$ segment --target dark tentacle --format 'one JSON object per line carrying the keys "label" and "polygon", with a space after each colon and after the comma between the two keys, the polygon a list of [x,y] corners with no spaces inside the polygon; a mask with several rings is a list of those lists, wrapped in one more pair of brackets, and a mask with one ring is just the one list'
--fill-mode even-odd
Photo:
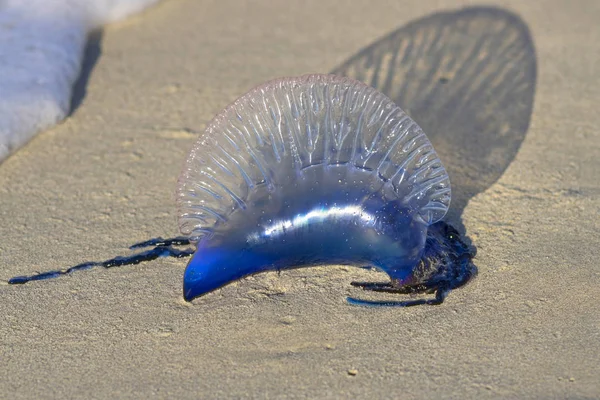
{"label": "dark tentacle", "polygon": [[147,251],[129,256],[120,256],[101,262],[86,262],[66,269],[49,271],[27,276],[19,276],[11,278],[8,282],[10,284],[24,284],[28,282],[33,281],[55,278],[78,271],[90,269],[94,267],[98,267],[109,268],[130,265],[135,265],[140,263],[154,260],[160,257],[167,257],[182,258],[191,256],[194,252],[192,249],[179,250],[170,246],[159,245]]}
{"label": "dark tentacle", "polygon": [[355,287],[359,287],[367,291],[381,292],[385,293],[406,294],[425,293],[432,292],[440,286],[438,282],[423,283],[423,284],[399,286],[395,286],[390,282],[358,282],[354,281],[350,284]]}
{"label": "dark tentacle", "polygon": [[375,301],[359,299],[351,297],[347,297],[347,302],[352,305],[368,307],[410,307],[420,305],[439,305],[443,303],[450,291],[450,288],[446,286],[442,286],[437,289],[435,298],[431,299],[422,299],[402,301]]}
{"label": "dark tentacle", "polygon": [[352,286],[359,287],[364,290],[387,293],[402,294],[431,293],[435,291],[436,295],[434,299],[420,299],[401,301],[375,301],[363,300],[349,297],[348,302],[354,305],[374,307],[388,306],[397,307],[407,307],[426,304],[431,305],[437,305],[442,304],[450,291],[464,285],[477,274],[477,269],[472,261],[476,254],[476,248],[469,244],[469,239],[460,235],[457,230],[445,222],[439,222],[429,227],[425,248],[421,259],[412,272],[412,281],[417,283],[409,285],[396,285],[392,282],[351,282]]}
{"label": "dark tentacle", "polygon": [[154,238],[143,242],[137,243],[129,247],[129,249],[133,250],[146,247],[167,246],[186,246],[190,245],[190,240],[186,237],[182,236],[168,239],[164,239],[161,237]]}
{"label": "dark tentacle", "polygon": [[428,300],[424,299],[405,301],[374,301],[359,299],[351,297],[347,297],[347,302],[352,305],[368,307],[408,307],[420,305],[428,304]]}
{"label": "dark tentacle", "polygon": [[364,290],[371,290],[376,291],[380,288],[394,288],[391,283],[392,282],[365,282],[353,281],[352,280],[351,285],[355,287],[359,287],[363,289]]}

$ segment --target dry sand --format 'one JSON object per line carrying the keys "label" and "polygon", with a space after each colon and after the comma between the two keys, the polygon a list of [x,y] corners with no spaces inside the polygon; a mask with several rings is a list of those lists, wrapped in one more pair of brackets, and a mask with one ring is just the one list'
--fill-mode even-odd
{"label": "dry sand", "polygon": [[[62,126],[42,134],[0,166],[0,346],[0,397],[8,399],[37,398],[510,398],[600,398],[600,268],[598,264],[600,193],[599,74],[600,8],[598,1],[504,1],[491,3],[518,12],[530,30],[536,50],[537,78],[523,83],[520,99],[527,110],[527,93],[534,91],[533,110],[518,118],[532,120],[512,148],[494,159],[502,161],[496,176],[480,171],[487,181],[478,186],[478,158],[462,154],[466,164],[447,160],[458,176],[453,182],[460,199],[452,217],[461,224],[478,248],[479,276],[467,286],[453,292],[442,306],[405,309],[367,309],[345,304],[347,294],[364,295],[348,283],[354,279],[375,279],[367,271],[337,267],[307,269],[248,278],[188,304],[180,295],[185,260],[163,259],[137,266],[84,272],[48,281],[13,287],[4,283],[9,277],[128,254],[127,245],[152,237],[176,235],[175,184],[183,159],[198,134],[217,111],[256,84],[278,76],[330,71],[389,33],[440,10],[455,9],[470,2],[451,1],[377,1],[366,4],[320,0],[293,4],[265,0],[246,5],[233,1],[168,0],[143,15],[104,30],[89,48],[88,67],[94,67],[80,86],[73,114]],[[471,138],[474,153],[487,144]]]}

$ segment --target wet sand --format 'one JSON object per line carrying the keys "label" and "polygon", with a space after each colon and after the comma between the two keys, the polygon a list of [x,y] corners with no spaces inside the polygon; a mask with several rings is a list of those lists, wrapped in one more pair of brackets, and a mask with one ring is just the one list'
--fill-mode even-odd
{"label": "wet sand", "polygon": [[[600,137],[597,113],[600,95],[597,73],[600,8],[595,1],[484,2],[502,9],[475,12],[457,25],[457,9],[475,2],[378,1],[361,5],[322,0],[293,5],[262,0],[245,7],[234,1],[167,0],[144,14],[102,30],[88,47],[87,69],[76,91],[73,114],[57,128],[41,134],[0,166],[0,398],[438,398],[600,398],[599,234],[600,188]],[[424,46],[404,63],[411,67],[393,75],[404,89],[396,98],[426,130],[451,173],[455,198],[449,219],[464,230],[478,248],[476,280],[450,294],[444,305],[401,309],[352,307],[345,302],[346,296],[395,299],[361,292],[349,282],[382,278],[372,272],[337,266],[255,275],[187,304],[181,294],[185,260],[165,259],[123,268],[96,269],[51,280],[18,286],[5,284],[10,277],[129,254],[128,245],[153,237],[177,235],[174,193],[177,178],[187,152],[214,114],[253,86],[279,76],[335,71],[372,77],[373,69],[364,57],[391,61],[384,43],[408,40],[447,46]],[[471,40],[474,32],[498,22],[497,36],[519,44],[506,49],[519,68],[502,68],[503,58],[485,58],[494,48],[456,58],[469,67],[444,76],[428,67],[465,49],[442,50]],[[461,107],[447,107],[445,101],[462,101]],[[452,17],[435,16],[441,11],[453,11]],[[523,20],[505,17],[510,10]],[[479,79],[487,73],[502,78]],[[406,78],[419,84],[402,86]],[[456,40],[464,27],[465,41]],[[419,97],[424,89],[433,96]]]}

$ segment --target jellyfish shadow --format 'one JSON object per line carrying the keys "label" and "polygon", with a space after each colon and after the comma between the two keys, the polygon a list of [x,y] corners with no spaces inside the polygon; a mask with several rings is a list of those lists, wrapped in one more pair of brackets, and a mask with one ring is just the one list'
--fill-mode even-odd
{"label": "jellyfish shadow", "polygon": [[83,56],[81,71],[73,87],[68,116],[72,116],[82,103],[87,94],[87,87],[89,79],[102,53],[101,42],[102,44],[103,31],[100,29],[89,34]]}
{"label": "jellyfish shadow", "polygon": [[447,217],[463,230],[461,216],[469,200],[495,183],[513,160],[527,132],[532,112],[536,80],[536,59],[534,45],[527,25],[516,15],[503,9],[486,7],[472,7],[449,12],[436,13],[409,23],[363,49],[333,70],[334,74],[346,76],[362,81],[387,95],[410,115],[423,129],[430,139],[447,170],[452,184],[452,204]]}

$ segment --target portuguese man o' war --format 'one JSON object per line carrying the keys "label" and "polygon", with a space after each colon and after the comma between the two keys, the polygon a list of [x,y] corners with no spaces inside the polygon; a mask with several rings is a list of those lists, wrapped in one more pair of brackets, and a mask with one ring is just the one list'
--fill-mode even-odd
{"label": "portuguese man o' war", "polygon": [[[184,298],[188,301],[243,277],[264,271],[336,264],[358,266],[370,265],[390,276],[389,284],[354,283],[368,290],[404,293],[436,290],[435,300],[399,302],[387,305],[440,304],[450,289],[464,284],[475,272],[471,260],[475,253],[448,224],[439,222],[448,210],[451,194],[449,178],[429,141],[418,125],[386,96],[358,81],[333,75],[307,75],[271,81],[248,92],[215,117],[193,148],[179,180],[178,197],[180,230],[198,247],[184,274]],[[374,303],[352,299],[353,304],[369,305]]]}
{"label": "portuguese man o' war", "polygon": [[[216,116],[191,150],[178,183],[179,226],[184,237],[164,240],[159,238],[135,245],[131,249],[151,246],[155,248],[131,257],[120,257],[100,263],[85,263],[66,270],[13,278],[9,284],[49,278],[95,266],[109,267],[142,262],[162,256],[192,257],[184,273],[183,296],[189,301],[246,276],[262,272],[325,265],[371,266],[389,275],[390,282],[352,282],[353,286],[373,291],[404,294],[435,293],[435,298],[380,302],[348,298],[351,304],[367,306],[410,306],[422,304],[441,304],[450,290],[464,285],[477,271],[472,261],[476,249],[467,244],[453,227],[442,220],[450,204],[451,192],[448,174],[421,128],[384,94],[354,79],[330,75],[306,75],[269,81],[245,94]],[[194,244],[196,251],[178,250],[173,246]]]}

